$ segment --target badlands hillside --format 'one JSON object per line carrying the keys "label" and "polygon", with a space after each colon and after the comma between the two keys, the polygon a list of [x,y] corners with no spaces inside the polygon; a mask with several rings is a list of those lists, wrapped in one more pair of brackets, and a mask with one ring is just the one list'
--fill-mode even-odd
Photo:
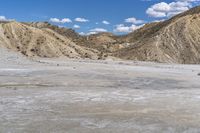
{"label": "badlands hillside", "polygon": [[[200,63],[200,7],[196,7],[187,12],[176,16],[167,21],[147,24],[134,32],[127,35],[117,36],[110,33],[103,33],[87,36],[82,36],[71,29],[59,27],[46,22],[19,22],[13,21],[5,22],[0,22],[0,133],[200,133],[200,65],[195,65]],[[167,62],[165,63],[156,63],[153,61],[160,62]],[[153,62],[142,62],[144,61],[151,61]]]}
{"label": "badlands hillside", "polygon": [[93,35],[87,36],[82,36],[77,33],[72,29],[57,27],[59,26],[52,25],[47,22],[34,22],[30,23],[8,22],[0,22],[0,46],[8,48],[15,51],[18,51],[25,55],[29,57],[60,57],[79,58],[102,59],[106,59],[107,57],[111,57],[118,58],[126,60],[149,61],[160,62],[172,63],[191,64],[200,64],[200,7],[196,7],[183,13],[163,22],[159,22],[151,23],[145,25],[141,28],[130,34],[122,36],[117,36],[110,33],[101,33]]}
{"label": "badlands hillside", "polygon": [[130,34],[123,37],[124,41],[128,42],[132,44],[130,47],[117,51],[115,54],[117,56],[124,59],[134,60],[151,61],[164,62],[171,63],[194,64],[200,64],[200,7],[196,7],[186,12],[181,14],[174,17],[169,20],[163,22],[155,23],[148,24],[133,33]]}
{"label": "badlands hillside", "polygon": [[23,23],[15,22],[1,22],[0,25],[0,44],[1,48],[2,46],[15,51],[18,51],[27,56],[31,57],[35,56],[44,57],[59,57],[64,56],[72,58],[85,58],[98,59],[98,51],[84,47],[81,47],[77,45],[69,39],[48,28],[44,28],[42,29],[29,26]]}
{"label": "badlands hillside", "polygon": [[66,37],[78,45],[83,47],[87,47],[93,49],[95,49],[105,54],[113,53],[113,52],[122,48],[122,43],[120,42],[120,38],[111,33],[100,33],[88,36],[82,36],[75,32],[74,30],[62,27],[59,27],[51,24],[47,22],[33,22],[31,23],[23,23],[25,24],[29,26],[30,26],[41,29],[50,29],[65,37]]}

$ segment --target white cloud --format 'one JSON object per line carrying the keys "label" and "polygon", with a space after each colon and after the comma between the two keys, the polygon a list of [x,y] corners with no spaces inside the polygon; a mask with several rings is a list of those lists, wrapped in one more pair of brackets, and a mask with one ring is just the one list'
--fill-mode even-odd
{"label": "white cloud", "polygon": [[13,21],[15,19],[8,19],[4,16],[0,16],[0,21]]}
{"label": "white cloud", "polygon": [[134,17],[129,18],[125,19],[125,22],[128,23],[137,24],[141,24],[145,22],[144,20],[139,20]]}
{"label": "white cloud", "polygon": [[96,29],[91,29],[90,32],[94,32],[98,33],[103,32],[107,32],[107,30],[103,28],[94,28]]}
{"label": "white cloud", "polygon": [[6,21],[7,20],[5,16],[0,16],[0,21]]}
{"label": "white cloud", "polygon": [[87,33],[81,32],[80,31],[79,35],[85,36],[86,34]]}
{"label": "white cloud", "polygon": [[139,26],[137,25],[131,25],[130,28],[130,32],[132,32],[144,26],[144,24],[140,25]]}
{"label": "white cloud", "polygon": [[59,19],[57,18],[50,18],[50,22],[57,23],[64,23],[62,24],[67,23],[72,23],[72,20],[68,18]]}
{"label": "white cloud", "polygon": [[124,25],[125,24],[119,24],[119,26],[118,24],[114,30],[114,32],[126,32],[126,33],[130,32],[130,28],[129,27]]}
{"label": "white cloud", "polygon": [[72,20],[68,18],[65,18],[61,20],[61,23],[71,23],[72,21]]}
{"label": "white cloud", "polygon": [[81,27],[79,25],[75,25],[73,26],[75,29],[79,29]]}
{"label": "white cloud", "polygon": [[191,8],[193,3],[195,2],[199,2],[200,0],[177,0],[174,2],[169,3],[163,2],[162,2],[155,4],[148,8],[146,12],[149,16],[157,18],[168,17],[170,17],[178,14],[188,10]]}
{"label": "white cloud", "polygon": [[125,26],[124,24],[120,24],[115,26],[117,27],[114,29],[114,32],[123,33],[129,33],[134,31],[142,27],[143,26],[145,25],[136,25],[132,24],[131,26]]}
{"label": "white cloud", "polygon": [[75,21],[78,22],[83,22],[81,23],[85,22],[89,22],[89,20],[84,18],[75,18]]}
{"label": "white cloud", "polygon": [[79,35],[86,36],[97,34],[97,32],[93,32],[91,31],[87,33],[83,32],[80,32]]}
{"label": "white cloud", "polygon": [[104,23],[102,24],[108,25],[111,23],[105,20],[101,22]]}
{"label": "white cloud", "polygon": [[87,35],[85,36],[89,35],[98,34],[98,33],[107,32],[107,30],[102,28],[95,28],[88,31],[90,32],[87,33],[81,32],[78,34],[83,35]]}
{"label": "white cloud", "polygon": [[84,35],[91,35],[98,34],[98,32],[88,32],[88,33]]}

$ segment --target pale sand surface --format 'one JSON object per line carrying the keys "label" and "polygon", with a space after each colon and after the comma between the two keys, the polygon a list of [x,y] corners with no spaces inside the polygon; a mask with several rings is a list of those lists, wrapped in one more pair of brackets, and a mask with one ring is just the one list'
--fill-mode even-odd
{"label": "pale sand surface", "polygon": [[200,65],[173,65],[142,62],[118,61],[99,61],[81,60],[59,59],[39,59],[31,61],[20,55],[0,49],[0,132],[3,133],[123,133],[200,133],[200,76],[198,76],[200,69]]}

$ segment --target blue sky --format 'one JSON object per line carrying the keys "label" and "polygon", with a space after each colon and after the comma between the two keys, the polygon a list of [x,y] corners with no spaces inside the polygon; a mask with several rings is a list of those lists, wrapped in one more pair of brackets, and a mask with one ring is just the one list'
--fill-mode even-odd
{"label": "blue sky", "polygon": [[199,4],[199,0],[143,0],[1,0],[0,9],[0,20],[9,19],[14,19],[18,21],[48,21],[52,23],[57,25],[66,27],[73,28],[78,32],[84,34],[89,34],[106,31],[111,32],[118,34],[131,32],[140,27],[144,24],[149,22],[162,20],[167,19],[172,16],[178,13],[185,11],[194,6]]}

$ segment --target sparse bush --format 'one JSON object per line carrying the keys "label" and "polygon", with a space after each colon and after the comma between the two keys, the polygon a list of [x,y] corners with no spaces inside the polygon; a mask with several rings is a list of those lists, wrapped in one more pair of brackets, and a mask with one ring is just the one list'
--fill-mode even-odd
{"label": "sparse bush", "polygon": [[197,16],[194,16],[193,19],[197,19]]}
{"label": "sparse bush", "polygon": [[29,51],[34,52],[35,52],[35,49],[32,49]]}

